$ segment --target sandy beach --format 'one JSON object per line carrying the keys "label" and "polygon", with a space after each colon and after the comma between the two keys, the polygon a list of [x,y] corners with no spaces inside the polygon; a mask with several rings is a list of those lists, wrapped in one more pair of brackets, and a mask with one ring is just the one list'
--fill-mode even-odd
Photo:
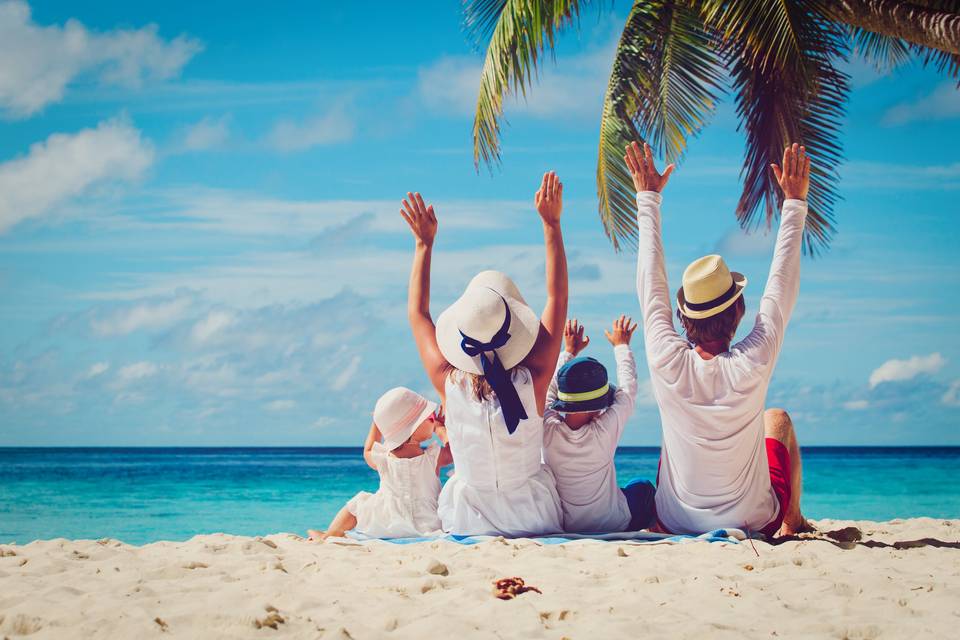
{"label": "sandy beach", "polygon": [[[290,533],[251,538],[219,534],[198,536],[186,542],[162,542],[136,547],[114,540],[85,541],[51,540],[0,546],[0,636],[7,638],[269,638],[490,637],[513,638],[710,637],[811,637],[856,638],[949,637],[960,623],[960,520],[917,519],[887,522],[817,521],[822,533],[855,526],[863,533],[860,542],[838,542],[819,536],[782,543],[639,545],[590,541],[546,546],[530,540],[497,540],[470,547],[442,541],[402,546],[385,543],[312,543]],[[493,597],[492,580],[517,575],[540,589],[504,602]],[[857,536],[849,531],[833,536],[848,540]]]}

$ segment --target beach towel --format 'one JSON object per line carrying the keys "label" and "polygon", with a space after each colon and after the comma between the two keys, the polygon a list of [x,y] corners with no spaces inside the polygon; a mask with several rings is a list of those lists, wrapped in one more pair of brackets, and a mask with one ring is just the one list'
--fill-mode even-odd
{"label": "beach towel", "polygon": [[[681,544],[697,542],[726,543],[737,543],[748,538],[746,533],[739,529],[718,529],[699,535],[661,534],[644,531],[600,534],[559,534],[525,538],[541,544],[561,544],[583,540],[589,540],[635,544]],[[409,544],[436,541],[447,541],[465,545],[471,545],[502,538],[502,536],[477,536],[445,535],[405,538],[379,538],[371,537],[355,531],[348,531],[347,535],[349,540],[361,543],[377,540],[395,544]]]}

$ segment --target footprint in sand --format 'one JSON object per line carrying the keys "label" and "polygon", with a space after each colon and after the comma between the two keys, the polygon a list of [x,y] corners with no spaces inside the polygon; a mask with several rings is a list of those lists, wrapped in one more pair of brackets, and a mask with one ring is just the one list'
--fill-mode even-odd
{"label": "footprint in sand", "polygon": [[0,630],[5,634],[25,636],[38,632],[43,626],[43,620],[40,618],[23,614],[16,614],[11,618],[7,618],[0,613]]}

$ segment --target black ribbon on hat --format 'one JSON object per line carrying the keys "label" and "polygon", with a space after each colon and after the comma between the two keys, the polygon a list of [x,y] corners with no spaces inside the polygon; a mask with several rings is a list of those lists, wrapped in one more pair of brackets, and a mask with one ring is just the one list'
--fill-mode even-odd
{"label": "black ribbon on hat", "polygon": [[684,301],[687,308],[693,311],[704,311],[712,309],[725,303],[735,296],[737,293],[738,289],[736,281],[734,281],[730,288],[722,295],[714,299],[704,303],[692,303],[688,301]]}
{"label": "black ribbon on hat", "polygon": [[[528,418],[522,403],[510,377],[500,361],[495,350],[506,345],[510,337],[509,330],[511,319],[510,309],[505,300],[501,295],[505,309],[505,318],[500,328],[488,342],[481,342],[460,332],[462,337],[461,348],[468,356],[473,357],[479,356],[483,374],[499,400],[509,435],[514,433],[521,419]],[[492,357],[487,357],[487,353],[492,353]]]}

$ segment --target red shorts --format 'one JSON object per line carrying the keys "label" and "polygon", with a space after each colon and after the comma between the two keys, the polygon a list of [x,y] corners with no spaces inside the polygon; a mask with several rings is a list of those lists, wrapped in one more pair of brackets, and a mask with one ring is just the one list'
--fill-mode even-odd
{"label": "red shorts", "polygon": [[778,516],[760,531],[768,538],[772,538],[780,528],[791,498],[791,463],[789,453],[785,445],[779,441],[772,438],[765,439],[771,485],[777,497],[780,506]]}

